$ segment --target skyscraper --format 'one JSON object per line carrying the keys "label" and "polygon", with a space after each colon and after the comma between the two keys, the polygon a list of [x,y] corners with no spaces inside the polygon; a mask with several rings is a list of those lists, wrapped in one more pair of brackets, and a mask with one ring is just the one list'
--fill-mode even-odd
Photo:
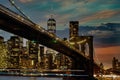
{"label": "skyscraper", "polygon": [[70,40],[72,38],[78,37],[79,36],[78,32],[79,22],[77,21],[70,21],[69,26],[70,27],[69,34],[70,34],[69,36]]}
{"label": "skyscraper", "polygon": [[21,50],[22,46],[21,42],[20,37],[16,36],[11,36],[11,37],[8,41],[8,47],[10,58],[9,62],[10,60],[10,68],[19,68],[19,61],[20,55],[22,52],[22,48]]}
{"label": "skyscraper", "polygon": [[[55,51],[49,48],[48,47],[46,53],[44,57],[45,59],[44,64],[46,69],[51,69],[53,65],[54,51],[55,53]],[[51,18],[48,19],[47,24],[47,28],[48,32],[52,33],[54,36],[56,32],[56,20],[54,19],[52,14],[51,13]],[[54,42],[54,41],[53,40],[53,42]]]}
{"label": "skyscraper", "polygon": [[53,33],[55,34],[56,32],[56,22],[54,18],[53,18],[51,14],[51,18],[48,19],[47,24],[47,28],[48,32]]}
{"label": "skyscraper", "polygon": [[52,58],[53,60],[53,55],[51,53],[47,53],[45,54],[44,55],[44,65],[45,69],[52,69],[53,67],[52,68],[53,64],[53,62]]}
{"label": "skyscraper", "polygon": [[31,63],[31,68],[36,68],[36,65],[38,61],[38,52],[39,44],[37,43],[31,42],[33,41],[28,41],[29,54],[29,57],[31,61],[30,65]]}

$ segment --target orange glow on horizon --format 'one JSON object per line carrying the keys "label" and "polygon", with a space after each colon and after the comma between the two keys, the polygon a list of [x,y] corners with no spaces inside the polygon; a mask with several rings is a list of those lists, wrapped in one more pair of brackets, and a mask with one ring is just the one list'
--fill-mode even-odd
{"label": "orange glow on horizon", "polygon": [[[95,48],[95,54],[97,57],[99,61],[96,62],[102,62],[104,65],[105,70],[107,68],[113,67],[112,66],[112,61],[113,57],[115,57],[120,60],[120,46],[113,46],[109,47],[97,48]],[[98,60],[96,58],[95,56],[95,60]]]}

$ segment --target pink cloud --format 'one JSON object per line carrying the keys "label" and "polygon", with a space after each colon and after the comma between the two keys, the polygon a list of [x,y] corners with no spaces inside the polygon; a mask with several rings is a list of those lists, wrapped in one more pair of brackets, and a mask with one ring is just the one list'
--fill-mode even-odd
{"label": "pink cloud", "polygon": [[31,1],[33,0],[18,0],[22,3],[32,2]]}
{"label": "pink cloud", "polygon": [[91,21],[100,19],[104,19],[109,18],[118,14],[120,14],[120,11],[106,10],[104,11],[98,12],[92,15],[79,20],[79,21],[81,24],[84,23]]}

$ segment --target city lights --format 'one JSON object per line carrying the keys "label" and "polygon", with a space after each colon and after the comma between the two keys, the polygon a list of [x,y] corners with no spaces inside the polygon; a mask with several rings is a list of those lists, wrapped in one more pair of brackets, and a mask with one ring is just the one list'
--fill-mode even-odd
{"label": "city lights", "polygon": [[[100,78],[100,79],[109,77],[113,79],[113,80],[119,77],[118,75],[120,72],[120,64],[119,60],[114,57],[112,61],[112,68],[108,69],[109,70],[104,70],[104,66],[102,63],[98,64],[94,60],[94,51],[93,40],[93,36],[80,36],[79,33],[79,21],[70,21],[70,27],[69,25],[70,30],[69,34],[69,38],[65,38],[61,39],[60,38],[56,36],[56,21],[52,16],[48,19],[47,24],[47,30],[46,30],[40,26],[34,23],[27,18],[25,18],[21,16],[2,6],[0,6],[0,11],[2,15],[5,15],[0,19],[2,27],[2,29],[12,33],[17,34],[12,36],[7,40],[5,42],[4,39],[1,35],[0,38],[0,68],[1,68],[0,72],[1,74],[5,72],[8,74],[12,75],[33,76],[60,76],[77,77],[89,77],[89,79],[91,79],[95,77]],[[23,38],[21,37],[26,37],[24,38],[28,39],[25,46],[23,46]],[[15,6],[13,2],[11,2],[14,6]],[[6,26],[7,22],[9,25]],[[18,7],[15,8],[19,9]],[[8,0],[11,1],[13,0]]]}

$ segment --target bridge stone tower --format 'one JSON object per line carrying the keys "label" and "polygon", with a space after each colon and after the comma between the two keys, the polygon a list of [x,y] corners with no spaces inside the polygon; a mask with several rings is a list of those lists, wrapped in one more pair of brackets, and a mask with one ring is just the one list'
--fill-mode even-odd
{"label": "bridge stone tower", "polygon": [[51,18],[48,19],[47,24],[47,28],[48,32],[55,33],[56,33],[56,22],[54,18],[53,19],[51,14]]}
{"label": "bridge stone tower", "polygon": [[[70,29],[69,34],[69,39],[71,46],[74,46],[75,48],[80,50],[81,54],[83,54],[83,56],[88,57],[89,60],[86,60],[80,57],[78,58],[74,58],[73,60],[73,64],[72,69],[79,69],[84,70],[86,71],[82,74],[87,74],[91,79],[93,76],[93,36],[79,36],[79,32],[78,34],[79,28],[79,22],[77,21],[70,21],[70,26],[69,24]],[[85,51],[88,47],[88,53],[87,56]],[[86,45],[88,45],[87,47],[86,49]],[[80,74],[79,72],[78,74]],[[81,64],[78,64],[79,63]]]}
{"label": "bridge stone tower", "polygon": [[79,49],[79,45],[76,43],[78,40],[79,34],[78,33],[79,27],[78,29],[79,25],[79,22],[77,21],[70,21],[69,26],[70,30],[69,28],[69,40],[72,45],[76,48]]}

